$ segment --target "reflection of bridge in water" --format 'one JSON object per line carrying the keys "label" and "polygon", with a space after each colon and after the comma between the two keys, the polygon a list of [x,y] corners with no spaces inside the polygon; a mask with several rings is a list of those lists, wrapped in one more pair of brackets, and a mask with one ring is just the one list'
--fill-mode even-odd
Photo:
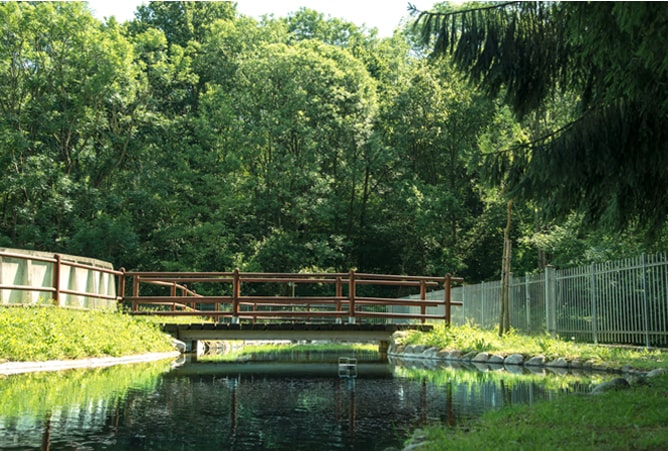
{"label": "reflection of bridge in water", "polygon": [[[450,301],[451,284],[463,281],[448,275],[442,277],[363,274],[352,271],[344,273],[246,273],[237,270],[230,272],[124,272],[121,281],[120,293],[132,292],[121,299],[131,306],[131,314],[165,316],[165,330],[190,345],[207,340],[305,340],[380,341],[382,350],[394,332],[409,329],[429,330],[434,322],[450,323],[451,307],[462,303]],[[427,299],[427,293],[443,288],[442,300]],[[192,317],[186,324],[169,323],[168,317]],[[409,294],[415,294],[412,298],[404,297]]]}

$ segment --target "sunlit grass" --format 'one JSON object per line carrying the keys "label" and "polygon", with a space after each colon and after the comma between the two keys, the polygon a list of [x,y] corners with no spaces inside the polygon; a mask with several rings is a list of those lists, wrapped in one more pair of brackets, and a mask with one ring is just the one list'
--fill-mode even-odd
{"label": "sunlit grass", "polygon": [[579,343],[558,338],[553,338],[548,335],[530,336],[521,334],[513,330],[499,338],[496,330],[485,330],[470,324],[447,327],[437,324],[431,332],[410,331],[403,339],[403,344],[417,344],[436,347],[440,349],[457,350],[463,353],[474,352],[484,352],[495,353],[505,356],[516,353],[528,356],[543,355],[549,360],[561,357],[570,360],[577,360],[598,365],[604,364],[613,367],[620,367],[627,364],[639,369],[650,369],[664,367],[668,367],[668,361],[666,353],[659,350],[637,349]]}
{"label": "sunlit grass", "polygon": [[173,350],[169,337],[160,331],[159,327],[149,320],[116,312],[102,311],[81,311],[52,307],[14,307],[0,309],[0,360],[19,361],[42,361],[94,357],[134,355],[152,352],[164,352]]}

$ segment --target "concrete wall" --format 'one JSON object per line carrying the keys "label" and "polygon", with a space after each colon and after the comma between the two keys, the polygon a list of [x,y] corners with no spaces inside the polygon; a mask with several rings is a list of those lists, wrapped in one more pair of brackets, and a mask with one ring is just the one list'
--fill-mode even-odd
{"label": "concrete wall", "polygon": [[[52,260],[56,257],[51,253],[14,249],[0,248],[0,305],[31,305],[55,303],[53,289],[56,285],[54,278],[56,271],[56,263]],[[117,304],[116,299],[116,277],[112,274],[106,273],[96,269],[113,270],[113,266],[108,262],[82,257],[61,254],[61,262],[59,278],[59,285],[61,292],[58,302],[61,306],[96,309],[115,309]],[[95,268],[82,268],[70,266],[71,262]],[[65,293],[71,290],[78,293]],[[39,259],[47,259],[51,261],[43,261]]]}

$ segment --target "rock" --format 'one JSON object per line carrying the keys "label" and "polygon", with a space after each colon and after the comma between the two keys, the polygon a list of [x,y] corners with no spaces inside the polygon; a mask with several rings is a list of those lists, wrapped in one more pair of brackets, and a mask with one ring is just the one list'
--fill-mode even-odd
{"label": "rock", "polygon": [[628,388],[631,386],[626,379],[622,378],[616,378],[609,381],[601,383],[594,388],[591,393],[594,394],[599,394],[611,391],[614,391]]}
{"label": "rock", "polygon": [[449,360],[450,354],[447,350],[440,350],[435,356],[441,360]]}
{"label": "rock", "polygon": [[419,354],[423,352],[426,348],[424,345],[410,345],[405,348],[405,353],[410,354]]}
{"label": "rock", "polygon": [[474,358],[473,357],[472,362],[479,363],[483,363],[487,362],[489,358],[489,354],[485,352],[481,352],[477,354],[476,354]]}
{"label": "rock", "polygon": [[461,360],[461,352],[457,350],[453,350],[455,351],[450,351],[449,356],[449,360]]}
{"label": "rock", "polygon": [[424,355],[427,356],[434,358],[436,357],[438,352],[439,352],[439,348],[435,347],[432,347],[425,349],[423,352]]}
{"label": "rock", "polygon": [[546,358],[542,355],[538,355],[531,358],[523,364],[526,366],[544,366]]}
{"label": "rock", "polygon": [[469,362],[478,354],[476,351],[472,351],[463,355],[462,355],[460,359],[463,361],[469,361]]}
{"label": "rock", "polygon": [[491,355],[490,357],[489,355],[488,363],[494,365],[500,365],[504,363],[504,359],[502,356],[498,355]]}
{"label": "rock", "polygon": [[661,368],[653,370],[646,374],[646,377],[649,379],[667,374],[668,374],[668,369],[664,368]]}
{"label": "rock", "polygon": [[545,364],[547,367],[558,368],[568,368],[568,361],[561,357]]}
{"label": "rock", "polygon": [[514,354],[507,356],[504,361],[505,366],[506,365],[522,365],[524,361],[524,356],[520,354]]}

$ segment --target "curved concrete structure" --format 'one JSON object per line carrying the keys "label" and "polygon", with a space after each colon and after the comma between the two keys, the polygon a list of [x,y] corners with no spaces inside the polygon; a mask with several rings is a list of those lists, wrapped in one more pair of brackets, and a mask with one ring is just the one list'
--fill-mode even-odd
{"label": "curved concrete structure", "polygon": [[0,248],[0,305],[36,305],[53,304],[65,307],[92,309],[117,309],[116,278],[117,273],[111,263],[84,257],[27,250]]}

